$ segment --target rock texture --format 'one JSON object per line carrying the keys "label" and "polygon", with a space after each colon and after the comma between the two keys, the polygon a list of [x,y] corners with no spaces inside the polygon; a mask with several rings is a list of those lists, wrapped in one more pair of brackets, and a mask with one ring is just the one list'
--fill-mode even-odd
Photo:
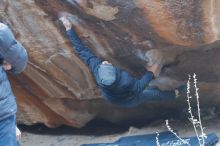
{"label": "rock texture", "polygon": [[[65,35],[64,30],[58,19],[58,14],[63,11],[69,13],[69,16],[73,19],[77,17],[79,24],[74,26],[82,39],[93,51],[97,55],[128,71],[135,76],[140,77],[144,72],[144,66],[147,62],[144,59],[144,53],[149,50],[154,49],[160,49],[165,57],[165,61],[167,64],[163,69],[161,76],[165,76],[180,80],[187,80],[187,74],[197,72],[199,82],[201,102],[202,106],[215,106],[219,105],[220,85],[220,42],[218,41],[220,37],[220,0],[127,0],[125,1],[117,0],[12,0],[0,0],[0,18],[11,26],[18,40],[27,48],[29,56],[29,61],[27,69],[21,75],[15,76],[9,76],[19,105],[18,122],[29,125],[37,123],[43,123],[50,127],[55,127],[63,124],[75,127],[81,127],[90,121],[95,118],[102,118],[113,122],[117,122],[141,120],[150,120],[161,116],[170,111],[180,109],[186,105],[184,99],[173,102],[147,103],[136,108],[126,109],[113,106],[103,100],[91,74],[85,64],[74,54],[70,44]],[[169,83],[165,82],[164,86]]]}

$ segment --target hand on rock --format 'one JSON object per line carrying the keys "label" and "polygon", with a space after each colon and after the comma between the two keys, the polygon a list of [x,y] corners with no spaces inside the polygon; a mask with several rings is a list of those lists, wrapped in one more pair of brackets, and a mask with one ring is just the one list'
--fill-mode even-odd
{"label": "hand on rock", "polygon": [[159,76],[161,70],[161,66],[158,64],[156,63],[152,65],[147,67],[147,70],[153,72],[154,76],[157,77]]}
{"label": "hand on rock", "polygon": [[66,16],[63,16],[58,19],[63,23],[63,24],[66,29],[66,31],[70,30],[72,26],[71,22],[68,20]]}
{"label": "hand on rock", "polygon": [[71,13],[64,12],[60,12],[59,15],[59,20],[62,21],[62,22],[66,29],[67,30],[71,29],[73,23],[73,26],[79,25],[83,25],[82,21],[75,15],[69,14]]}

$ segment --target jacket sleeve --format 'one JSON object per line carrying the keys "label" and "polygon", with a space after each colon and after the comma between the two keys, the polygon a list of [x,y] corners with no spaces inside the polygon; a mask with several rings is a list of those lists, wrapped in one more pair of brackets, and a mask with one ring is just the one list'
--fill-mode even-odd
{"label": "jacket sleeve", "polygon": [[12,69],[8,71],[11,73],[16,74],[20,73],[26,68],[28,61],[28,57],[26,49],[18,42],[17,43],[11,46],[8,50],[7,55],[6,54],[4,60],[5,60],[12,65]]}
{"label": "jacket sleeve", "polygon": [[85,46],[76,33],[73,29],[71,29],[67,31],[67,34],[73,46],[74,49],[75,47],[75,51],[79,56],[89,67],[92,72],[94,72],[94,71],[99,64],[101,64],[102,61],[95,55],[90,51],[90,49]]}
{"label": "jacket sleeve", "polygon": [[134,85],[132,89],[132,90],[136,92],[140,92],[144,90],[149,84],[152,79],[154,79],[154,74],[152,72],[148,71],[147,71],[144,76],[140,79],[135,81]]}
{"label": "jacket sleeve", "polygon": [[16,74],[20,73],[26,68],[28,60],[28,57],[26,49],[18,42],[16,40],[15,43],[10,46],[11,47],[4,50],[6,51],[1,51],[0,54],[1,57],[2,55],[2,60],[1,60],[2,62],[0,63],[3,63],[3,59],[4,60],[10,64],[11,64],[12,68],[12,69],[8,71],[9,73]]}
{"label": "jacket sleeve", "polygon": [[18,73],[22,72],[25,68],[27,64],[28,58],[26,50],[18,41],[17,42],[11,30],[7,25],[0,23],[0,56],[2,59],[3,60],[7,61],[8,63],[12,65],[12,69],[9,72],[17,74]]}

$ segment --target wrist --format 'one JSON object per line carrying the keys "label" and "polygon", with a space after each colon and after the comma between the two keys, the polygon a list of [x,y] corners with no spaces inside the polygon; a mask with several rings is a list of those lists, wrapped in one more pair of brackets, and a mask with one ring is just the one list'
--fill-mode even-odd
{"label": "wrist", "polygon": [[66,27],[66,31],[72,30],[71,29],[71,27]]}
{"label": "wrist", "polygon": [[152,75],[152,79],[155,79],[155,74],[153,72],[148,70],[147,73]]}

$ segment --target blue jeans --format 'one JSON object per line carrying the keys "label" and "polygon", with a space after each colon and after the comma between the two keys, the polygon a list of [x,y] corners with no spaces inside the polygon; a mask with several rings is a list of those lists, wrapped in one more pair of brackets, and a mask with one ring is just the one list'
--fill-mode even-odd
{"label": "blue jeans", "polygon": [[176,97],[175,92],[174,90],[168,91],[162,91],[159,89],[155,87],[149,87],[144,90],[140,94],[135,97],[130,98],[121,100],[114,101],[111,103],[124,107],[134,107],[149,101],[170,101],[175,99]]}
{"label": "blue jeans", "polygon": [[16,139],[16,116],[14,115],[12,116],[11,116],[5,119],[0,121],[0,146],[19,146],[19,145]]}
{"label": "blue jeans", "polygon": [[172,100],[176,98],[175,92],[174,90],[168,91],[162,91],[159,89],[155,87],[148,87],[147,89],[143,90],[142,94],[141,92],[139,99],[140,97],[141,102],[150,101],[155,101],[168,100]]}

